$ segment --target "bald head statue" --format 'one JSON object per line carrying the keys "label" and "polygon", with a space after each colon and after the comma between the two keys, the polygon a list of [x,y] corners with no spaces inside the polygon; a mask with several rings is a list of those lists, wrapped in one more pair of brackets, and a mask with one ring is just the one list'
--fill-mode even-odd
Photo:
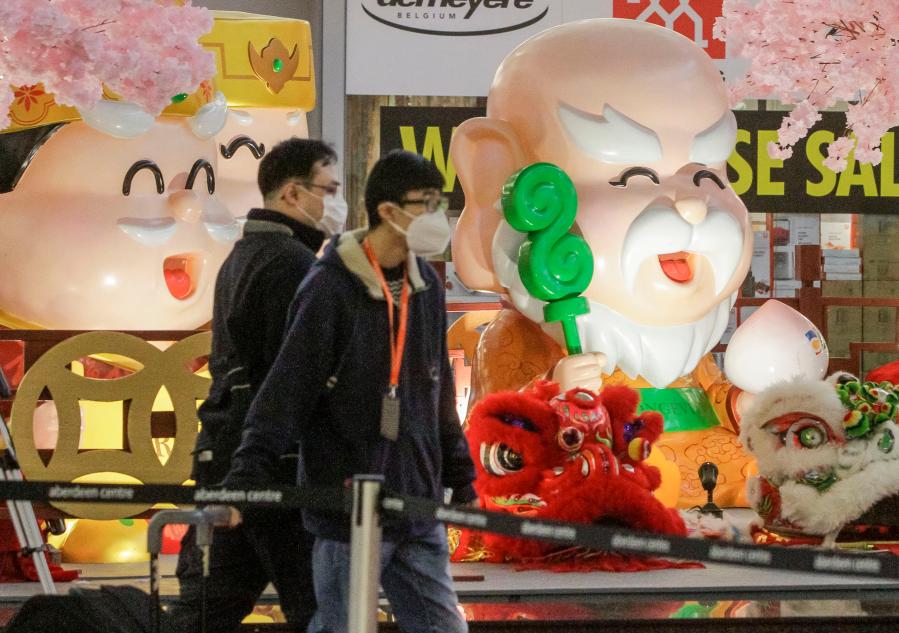
{"label": "bald head statue", "polygon": [[[607,373],[617,367],[632,377],[641,376],[660,388],[693,369],[700,358],[719,341],[738,290],[750,266],[752,237],[747,211],[728,183],[725,166],[736,139],[737,125],[729,108],[723,80],[713,61],[690,40],[668,29],[633,20],[601,19],[564,24],[535,36],[514,50],[499,67],[488,97],[487,117],[466,121],[455,133],[451,151],[467,201],[453,241],[453,260],[461,279],[468,287],[505,293],[525,316],[542,324],[544,303],[528,295],[517,273],[518,248],[527,237],[508,226],[496,204],[507,177],[534,162],[551,162],[562,168],[575,184],[579,203],[575,228],[591,247],[596,268],[586,294],[592,313],[578,319],[585,351],[605,352]],[[543,325],[547,332],[561,341],[555,325]]]}

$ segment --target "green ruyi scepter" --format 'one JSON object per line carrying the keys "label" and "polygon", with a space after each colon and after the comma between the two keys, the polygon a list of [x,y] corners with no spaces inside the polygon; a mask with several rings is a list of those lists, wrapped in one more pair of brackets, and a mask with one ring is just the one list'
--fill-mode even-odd
{"label": "green ruyi scepter", "polygon": [[561,322],[569,356],[583,352],[576,322],[577,316],[589,313],[589,303],[581,295],[590,283],[594,268],[594,261],[590,247],[582,238],[569,232],[574,223],[577,210],[577,193],[571,180],[561,168],[549,163],[535,163],[519,171],[507,180],[502,193],[502,208],[506,220],[515,230],[529,234],[519,250],[518,270],[521,280],[530,295],[547,303],[544,308],[545,322]]}

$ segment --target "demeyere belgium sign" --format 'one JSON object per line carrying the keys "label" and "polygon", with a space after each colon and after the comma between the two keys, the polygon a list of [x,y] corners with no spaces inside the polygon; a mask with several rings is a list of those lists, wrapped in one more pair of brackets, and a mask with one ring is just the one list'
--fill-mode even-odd
{"label": "demeyere belgium sign", "polygon": [[495,71],[502,59],[519,44],[537,33],[562,23],[562,3],[558,0],[347,0],[347,94],[482,95],[487,93]]}
{"label": "demeyere belgium sign", "polygon": [[549,11],[547,4],[549,0],[368,0],[361,3],[362,9],[368,17],[382,24],[401,30],[429,35],[448,36],[472,36],[497,34],[520,29],[536,24],[545,18]]}
{"label": "demeyere belgium sign", "polygon": [[[728,78],[742,75],[743,61],[727,58],[725,43],[713,37],[713,24],[722,11],[722,0],[347,0],[347,94],[369,95],[486,96],[495,72],[502,60],[520,44],[532,36],[563,23],[592,18],[623,18],[653,23],[679,32],[708,53]],[[621,59],[627,61],[627,51],[621,51]]]}

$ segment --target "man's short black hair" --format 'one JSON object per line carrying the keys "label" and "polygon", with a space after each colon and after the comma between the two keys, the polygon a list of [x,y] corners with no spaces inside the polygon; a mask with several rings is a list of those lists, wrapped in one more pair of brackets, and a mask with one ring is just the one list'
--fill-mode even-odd
{"label": "man's short black hair", "polygon": [[293,137],[279,143],[266,153],[260,161],[257,180],[259,188],[264,198],[267,198],[281,187],[286,182],[291,179],[307,179],[313,176],[313,167],[320,162],[325,166],[337,163],[337,154],[330,145],[320,140]]}
{"label": "man's short black hair", "polygon": [[381,221],[378,211],[378,204],[387,201],[399,204],[407,192],[420,189],[437,189],[442,191],[444,186],[444,177],[433,163],[418,154],[401,150],[392,150],[381,158],[374,166],[369,175],[365,192],[365,202],[370,229],[379,225]]}

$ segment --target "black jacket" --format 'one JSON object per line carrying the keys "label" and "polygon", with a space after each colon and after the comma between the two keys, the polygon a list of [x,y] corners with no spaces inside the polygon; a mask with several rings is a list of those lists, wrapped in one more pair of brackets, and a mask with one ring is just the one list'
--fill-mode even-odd
{"label": "black jacket", "polygon": [[[291,324],[279,354],[248,413],[240,448],[236,451],[226,484],[261,482],[274,476],[277,458],[298,438],[300,442],[300,483],[315,486],[341,486],[355,474],[382,471],[379,455],[386,443],[379,435],[381,401],[388,386],[390,362],[387,302],[360,244],[364,231],[342,234],[316,263],[297,294]],[[432,267],[411,255],[407,262],[411,287],[408,329],[399,383],[400,415],[399,439],[390,448],[383,473],[387,490],[442,501],[445,487],[453,489],[456,502],[474,500],[474,468],[455,408],[454,385],[446,343],[447,323],[443,287]],[[305,511],[306,528],[324,538],[348,540],[349,517]],[[434,523],[411,523],[384,521],[385,539],[430,529]]]}
{"label": "black jacket", "polygon": [[248,214],[243,236],[223,263],[216,280],[212,327],[213,340],[209,362],[212,384],[209,395],[198,411],[202,425],[194,458],[194,477],[202,486],[219,482],[228,471],[231,455],[240,443],[240,432],[247,409],[277,355],[286,327],[288,309],[298,287],[315,260],[315,253],[323,243],[324,233],[277,212],[264,209],[254,209]]}

